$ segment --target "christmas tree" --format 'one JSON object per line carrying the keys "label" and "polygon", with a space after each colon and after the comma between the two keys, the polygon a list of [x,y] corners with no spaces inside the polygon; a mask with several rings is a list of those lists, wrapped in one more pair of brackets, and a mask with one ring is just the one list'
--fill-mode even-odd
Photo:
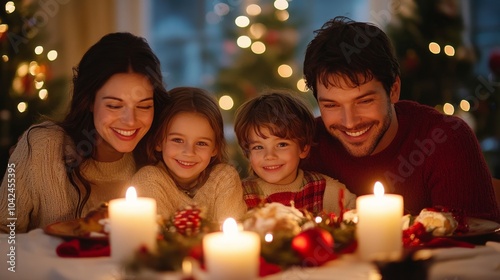
{"label": "christmas tree", "polygon": [[0,170],[3,175],[9,156],[9,149],[14,146],[22,133],[42,115],[49,115],[61,103],[63,91],[64,82],[51,76],[51,62],[57,58],[57,51],[45,49],[43,43],[48,39],[43,29],[47,22],[47,14],[40,10],[37,1],[2,1],[0,8],[0,146]]}
{"label": "christmas tree", "polygon": [[465,98],[470,90],[470,86],[474,83],[473,66],[475,62],[475,51],[471,46],[467,46],[463,39],[464,26],[459,4],[457,0],[443,1],[419,0],[412,1],[399,1],[395,13],[394,19],[387,28],[389,34],[395,46],[396,52],[400,60],[402,85],[401,99],[413,100],[432,106],[441,105],[446,102],[457,104],[461,98]]}

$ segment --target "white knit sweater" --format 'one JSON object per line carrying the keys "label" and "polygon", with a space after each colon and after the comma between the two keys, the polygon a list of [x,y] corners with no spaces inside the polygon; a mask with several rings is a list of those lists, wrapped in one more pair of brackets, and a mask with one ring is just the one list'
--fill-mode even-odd
{"label": "white knit sweater", "polygon": [[[26,133],[22,136],[9,160],[9,165],[16,165],[12,172],[6,171],[0,189],[0,232],[9,232],[8,224],[13,221],[7,218],[15,218],[15,232],[26,232],[33,229],[46,226],[55,222],[74,219],[75,211],[78,200],[77,192],[71,185],[67,175],[63,159],[63,145],[67,150],[74,146],[61,128],[57,126],[52,126],[48,128],[40,128],[32,129],[29,134],[29,142],[31,150],[29,150]],[[82,173],[91,183],[91,195],[82,212],[82,216],[86,215],[88,211],[97,207],[101,202],[116,198],[125,196],[126,187],[130,186],[129,181],[135,171],[135,163],[132,154],[125,154],[120,160],[113,162],[100,162],[89,159],[82,167]],[[15,196],[15,202],[9,206],[15,206],[13,212],[8,211],[10,189]],[[15,188],[9,188],[8,179],[15,177]]]}

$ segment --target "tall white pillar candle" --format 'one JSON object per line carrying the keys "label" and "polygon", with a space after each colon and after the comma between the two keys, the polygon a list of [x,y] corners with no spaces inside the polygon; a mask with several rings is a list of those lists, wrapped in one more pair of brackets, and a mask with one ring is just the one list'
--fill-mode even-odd
{"label": "tall white pillar candle", "polygon": [[110,243],[111,253],[112,259],[118,262],[123,262],[131,259],[137,250],[144,246],[151,251],[156,251],[156,242],[158,231],[158,225],[156,219],[157,212],[155,200],[151,198],[137,197],[136,191],[134,187],[130,187],[127,191],[125,199],[114,199],[109,202]]}
{"label": "tall white pillar candle", "polygon": [[234,219],[228,218],[224,223],[222,232],[211,233],[206,235],[203,240],[204,259],[206,264],[208,275],[208,279],[215,280],[223,279],[228,280],[249,280],[258,278],[260,249],[260,238],[257,233],[246,231],[240,232]]}
{"label": "tall white pillar candle", "polygon": [[367,195],[359,196],[356,201],[356,207],[358,215],[358,221],[356,229],[356,233],[358,245],[358,254],[361,259],[368,261],[377,259],[382,260],[395,260],[401,257],[402,249],[402,228],[403,206],[403,200],[402,196],[393,194],[384,194],[384,189],[382,183],[376,182],[374,189],[374,195]]}

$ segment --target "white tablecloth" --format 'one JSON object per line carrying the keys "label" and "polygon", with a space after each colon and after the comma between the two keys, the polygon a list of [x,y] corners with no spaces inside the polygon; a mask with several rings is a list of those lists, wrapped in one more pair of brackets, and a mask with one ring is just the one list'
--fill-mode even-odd
{"label": "white tablecloth", "polygon": [[[108,257],[90,258],[61,258],[56,255],[55,248],[63,241],[59,238],[45,235],[41,229],[37,229],[25,234],[15,234],[15,244],[8,244],[9,235],[0,235],[0,279],[49,279],[53,280],[64,279],[94,279],[98,280],[123,279],[122,269]],[[489,242],[484,246],[478,246],[474,249],[462,248],[436,249],[431,251],[435,262],[429,270],[429,280],[457,279],[461,280],[500,279],[500,243]],[[262,278],[268,280],[343,279],[353,279],[374,280],[380,278],[372,264],[358,261],[354,255],[345,255],[338,259],[328,263],[321,267],[298,269],[293,269]],[[167,273],[153,276],[157,279],[181,279],[179,273]],[[14,263],[8,263],[11,258],[10,246],[15,246],[15,272],[8,270]],[[201,273],[198,278],[203,278],[203,274]]]}

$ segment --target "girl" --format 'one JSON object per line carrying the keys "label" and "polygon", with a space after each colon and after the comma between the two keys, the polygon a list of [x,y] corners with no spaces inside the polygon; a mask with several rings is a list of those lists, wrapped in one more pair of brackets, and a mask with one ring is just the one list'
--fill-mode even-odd
{"label": "girl", "polygon": [[228,217],[239,218],[247,211],[243,198],[240,178],[236,169],[227,163],[226,144],[224,136],[222,115],[216,102],[207,92],[199,88],[179,87],[170,91],[172,105],[164,109],[160,117],[161,126],[148,144],[149,157],[152,163],[156,162],[155,166],[146,166],[139,170],[132,180],[132,184],[138,187],[138,195],[156,198],[159,214],[165,217],[169,217],[183,207],[195,204],[202,208],[206,213],[206,218],[213,221],[220,222]]}
{"label": "girl", "polygon": [[[91,210],[96,208],[104,201],[123,196],[129,180],[136,171],[136,164],[145,160],[140,158],[143,139],[147,134],[154,121],[155,107],[160,108],[166,106],[168,96],[161,82],[162,78],[159,61],[146,41],[129,33],[113,33],[105,36],[87,51],[74,71],[73,82],[73,94],[69,112],[62,122],[48,121],[30,127],[18,142],[9,160],[8,167],[0,188],[0,230],[4,232],[24,232],[59,221],[83,217]],[[14,211],[8,211],[9,203],[16,206]],[[13,226],[9,218],[17,218]]]}

